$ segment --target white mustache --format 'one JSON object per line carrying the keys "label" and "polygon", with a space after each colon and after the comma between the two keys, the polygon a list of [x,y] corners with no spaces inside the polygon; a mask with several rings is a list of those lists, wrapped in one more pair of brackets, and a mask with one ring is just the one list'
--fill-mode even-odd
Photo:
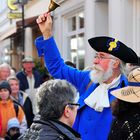
{"label": "white mustache", "polygon": [[94,65],[92,68],[94,69],[92,70],[103,71],[102,67],[98,65]]}

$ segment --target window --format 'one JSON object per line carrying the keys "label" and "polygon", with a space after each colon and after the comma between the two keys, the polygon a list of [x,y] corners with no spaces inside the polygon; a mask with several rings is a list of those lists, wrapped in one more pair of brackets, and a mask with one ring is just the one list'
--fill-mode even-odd
{"label": "window", "polygon": [[77,67],[77,68],[82,69],[84,68],[84,58],[85,54],[84,43],[84,16],[83,12],[80,12],[72,16],[67,19],[67,26],[68,24],[67,30],[67,34],[68,44],[67,46],[69,47],[68,51],[70,48],[71,53],[70,58],[71,56],[71,61],[75,63]]}
{"label": "window", "polygon": [[7,8],[7,1],[5,0],[0,0],[0,4],[1,2],[0,7],[0,13],[5,9]]}

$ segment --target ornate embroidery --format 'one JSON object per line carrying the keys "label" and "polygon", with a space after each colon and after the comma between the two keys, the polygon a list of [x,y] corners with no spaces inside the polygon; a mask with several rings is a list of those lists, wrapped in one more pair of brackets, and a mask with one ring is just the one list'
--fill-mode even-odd
{"label": "ornate embroidery", "polygon": [[[128,127],[129,136],[128,134],[127,140],[134,140],[135,133],[136,135],[138,133],[140,129],[140,125],[138,125],[135,129],[131,129],[134,127],[131,125],[132,124],[127,121],[125,121],[122,127],[122,128],[126,126],[127,129]],[[139,121],[138,124],[140,123]]]}
{"label": "ornate embroidery", "polygon": [[109,45],[108,51],[110,51],[110,52],[114,49],[118,47],[118,43],[117,45],[118,41],[119,40],[114,39],[116,40],[110,42]]}

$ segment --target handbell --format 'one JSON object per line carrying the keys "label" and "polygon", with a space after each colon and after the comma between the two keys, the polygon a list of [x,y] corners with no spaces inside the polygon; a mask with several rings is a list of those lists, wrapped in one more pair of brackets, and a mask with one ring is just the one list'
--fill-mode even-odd
{"label": "handbell", "polygon": [[48,8],[48,12],[46,13],[48,13],[55,10],[55,9],[61,5],[57,4],[54,0],[51,0]]}

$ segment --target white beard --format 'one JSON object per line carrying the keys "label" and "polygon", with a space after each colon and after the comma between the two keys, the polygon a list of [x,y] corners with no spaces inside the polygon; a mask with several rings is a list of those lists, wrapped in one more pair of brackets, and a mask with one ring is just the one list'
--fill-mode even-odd
{"label": "white beard", "polygon": [[110,61],[110,63],[108,69],[105,71],[103,70],[101,66],[97,65],[94,66],[94,68],[90,73],[90,77],[91,81],[93,81],[95,83],[102,83],[106,81],[112,76],[113,72],[113,66],[112,68],[113,64],[112,62],[114,61]]}

